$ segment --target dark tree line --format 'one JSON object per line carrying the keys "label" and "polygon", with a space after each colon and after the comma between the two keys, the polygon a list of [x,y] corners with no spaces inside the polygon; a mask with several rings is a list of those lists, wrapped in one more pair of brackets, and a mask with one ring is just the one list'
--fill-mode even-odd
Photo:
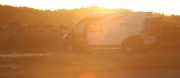
{"label": "dark tree line", "polygon": [[[97,12],[116,12],[120,10],[128,10],[126,9],[119,8],[115,9],[101,8],[95,6],[89,7],[76,8],[71,10],[63,9],[59,9],[54,11],[48,10],[41,10],[32,8],[24,7],[15,7],[7,5],[0,5],[0,20],[3,21],[13,22],[17,22],[25,24],[36,24],[40,22],[51,24],[59,24],[61,22],[69,22],[69,21],[73,22],[77,22],[78,20],[86,15],[91,14]],[[155,16],[162,16],[164,20],[165,21],[177,23],[180,23],[180,16],[178,15],[171,15],[169,16],[162,13],[154,13]]]}
{"label": "dark tree line", "polygon": [[27,24],[35,24],[41,22],[51,24],[59,24],[61,22],[69,22],[69,21],[73,22],[77,22],[78,20],[86,15],[91,14],[97,12],[115,12],[119,10],[125,10],[120,8],[116,9],[112,9],[104,8],[95,7],[95,6],[83,8],[84,7],[80,8],[76,8],[71,10],[61,9],[59,9],[54,11],[48,10],[42,10],[36,9],[25,7],[16,7],[5,5],[0,5],[0,17],[1,17],[0,19],[1,21],[16,22]]}
{"label": "dark tree line", "polygon": [[47,24],[42,23],[34,24],[23,24],[15,22],[6,22],[0,21],[0,51],[8,53],[6,52],[16,51],[21,52],[19,51],[24,51],[28,52],[28,51],[32,52],[33,51],[37,52],[38,51],[42,52],[46,51],[55,51],[59,50],[59,43],[63,35],[72,27],[73,23],[61,23],[57,25]]}

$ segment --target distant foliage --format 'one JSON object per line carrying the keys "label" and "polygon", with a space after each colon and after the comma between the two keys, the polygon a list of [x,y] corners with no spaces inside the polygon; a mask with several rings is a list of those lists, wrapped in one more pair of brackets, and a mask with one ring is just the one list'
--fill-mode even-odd
{"label": "distant foliage", "polygon": [[180,16],[178,15],[171,15],[169,16],[162,13],[154,13],[154,16],[157,17],[163,17],[163,21],[164,21],[162,29],[162,35],[159,36],[160,41],[161,40],[170,41],[180,41]]}
{"label": "distant foliage", "polygon": [[164,21],[164,24],[162,28],[162,33],[159,37],[160,40],[167,41],[179,41],[180,43],[180,24],[179,23],[167,22]]}
{"label": "distant foliage", "polygon": [[71,21],[76,22],[80,19],[86,15],[98,12],[115,12],[121,10],[125,10],[127,9],[122,9],[120,8],[116,9],[100,8],[95,6],[83,8],[84,7],[80,8],[76,8],[71,10],[64,9],[61,9],[53,11],[49,10],[41,10],[25,7],[14,7],[6,5],[7,6],[3,5],[0,5],[0,18],[1,16],[0,20],[4,21],[13,22],[17,22],[27,24],[35,24],[40,22],[52,24],[59,24],[61,22],[67,22]]}
{"label": "distant foliage", "polygon": [[42,23],[34,24],[22,24],[15,22],[6,22],[0,21],[0,50],[1,52],[12,51],[31,51],[31,52],[33,51],[37,52],[38,51],[55,51],[59,50],[59,43],[63,35],[68,31],[70,27],[73,27],[70,25],[74,25],[71,23],[61,23],[57,25],[47,24]]}

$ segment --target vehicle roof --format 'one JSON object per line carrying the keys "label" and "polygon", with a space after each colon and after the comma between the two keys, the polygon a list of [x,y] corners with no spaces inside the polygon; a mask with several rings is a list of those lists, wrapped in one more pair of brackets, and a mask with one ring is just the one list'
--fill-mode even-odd
{"label": "vehicle roof", "polygon": [[101,12],[88,15],[87,17],[98,16],[102,16],[115,15],[121,15],[132,14],[143,15],[141,14],[145,15],[148,14],[149,15],[154,13],[152,12],[141,12],[143,11],[135,12],[128,12],[124,11],[126,12],[119,11],[117,12],[110,12],[112,13],[106,12]]}

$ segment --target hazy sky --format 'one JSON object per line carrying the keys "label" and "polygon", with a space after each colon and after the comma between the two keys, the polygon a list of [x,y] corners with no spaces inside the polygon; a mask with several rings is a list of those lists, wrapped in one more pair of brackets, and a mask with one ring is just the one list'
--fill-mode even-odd
{"label": "hazy sky", "polygon": [[178,0],[0,0],[0,4],[6,4],[14,6],[26,6],[34,8],[43,9],[49,9],[53,10],[63,8],[71,9],[75,8],[91,6],[95,6],[111,8],[125,8],[132,9],[134,11],[148,11],[159,12],[167,14],[175,14],[180,15],[180,1]]}

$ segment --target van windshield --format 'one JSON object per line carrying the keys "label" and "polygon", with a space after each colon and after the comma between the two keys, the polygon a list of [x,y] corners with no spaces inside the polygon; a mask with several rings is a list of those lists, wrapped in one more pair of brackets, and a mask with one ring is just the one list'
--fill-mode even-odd
{"label": "van windshield", "polygon": [[74,29],[76,29],[77,25],[82,24],[82,23],[85,24],[91,24],[95,22],[102,21],[100,20],[106,19],[107,16],[94,16],[90,17],[86,17],[84,18],[80,21],[72,28],[71,28],[69,32],[65,35],[63,36],[65,37]]}

